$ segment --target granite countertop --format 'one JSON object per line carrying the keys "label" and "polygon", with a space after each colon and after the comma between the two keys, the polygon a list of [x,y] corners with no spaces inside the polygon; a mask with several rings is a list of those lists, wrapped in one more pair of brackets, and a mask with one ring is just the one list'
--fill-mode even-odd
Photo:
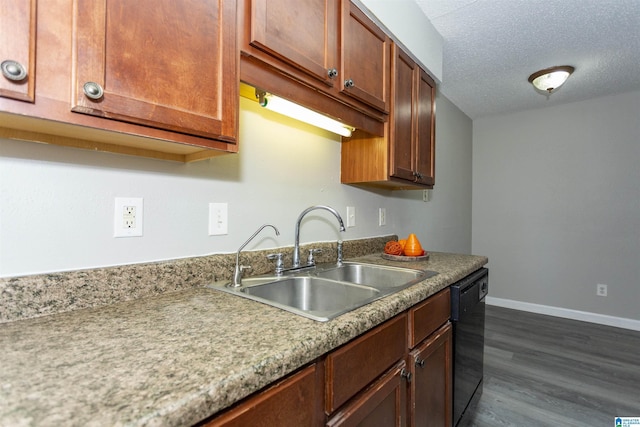
{"label": "granite countertop", "polygon": [[486,264],[487,257],[432,252],[428,261],[410,263],[386,261],[377,254],[356,258],[361,261],[437,271],[438,275],[402,291],[379,300],[327,322],[318,322],[276,308],[207,288],[192,289],[101,307],[0,324],[0,426],[104,426],[175,426],[190,425],[204,419],[392,317]]}

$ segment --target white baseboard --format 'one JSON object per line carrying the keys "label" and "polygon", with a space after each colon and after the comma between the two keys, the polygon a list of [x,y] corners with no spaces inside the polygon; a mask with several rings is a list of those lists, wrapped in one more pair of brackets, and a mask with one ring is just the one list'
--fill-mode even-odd
{"label": "white baseboard", "polygon": [[640,331],[640,321],[632,319],[611,316],[557,307],[524,302],[487,296],[486,303],[490,305],[547,315],[575,320],[584,321],[599,324],[627,329],[636,331]]}

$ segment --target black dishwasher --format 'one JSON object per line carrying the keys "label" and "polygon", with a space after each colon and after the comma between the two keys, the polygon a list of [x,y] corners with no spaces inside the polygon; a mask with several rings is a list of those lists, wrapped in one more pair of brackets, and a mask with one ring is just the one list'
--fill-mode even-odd
{"label": "black dishwasher", "polygon": [[453,371],[453,426],[457,425],[466,409],[471,406],[470,403],[477,400],[482,392],[484,340],[485,312],[485,297],[488,292],[488,269],[482,268],[451,286],[451,318],[453,326],[453,356],[454,360]]}

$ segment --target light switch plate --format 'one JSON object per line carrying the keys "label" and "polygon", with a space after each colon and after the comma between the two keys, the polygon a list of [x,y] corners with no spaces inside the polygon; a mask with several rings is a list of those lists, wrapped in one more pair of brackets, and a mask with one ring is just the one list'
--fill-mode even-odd
{"label": "light switch plate", "polygon": [[209,235],[228,235],[228,203],[209,203]]}
{"label": "light switch plate", "polygon": [[350,207],[349,205],[346,209],[347,213],[347,222],[346,226],[349,227],[355,227],[356,223],[355,207]]}
{"label": "light switch plate", "polygon": [[386,208],[379,208],[379,226],[385,226],[386,224]]}

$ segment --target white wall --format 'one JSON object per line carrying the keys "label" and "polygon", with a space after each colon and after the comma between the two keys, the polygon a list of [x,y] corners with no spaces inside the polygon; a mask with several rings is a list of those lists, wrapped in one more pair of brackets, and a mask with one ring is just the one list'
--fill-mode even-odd
{"label": "white wall", "polygon": [[418,5],[414,0],[355,0],[356,4],[363,4],[368,11],[395,36],[398,41],[406,47],[437,81],[443,81],[443,39]]}
{"label": "white wall", "polygon": [[[473,252],[489,256],[491,275],[491,297],[625,318],[640,320],[640,91],[563,105],[475,120],[473,126]],[[596,297],[597,283],[608,284],[608,297]]]}
{"label": "white wall", "polygon": [[[330,134],[259,109],[256,103],[241,99],[240,134],[240,153],[189,164],[183,164],[24,142],[0,140],[0,276],[5,277],[233,252],[263,223],[274,223],[282,233],[276,238],[270,230],[265,230],[248,249],[293,245],[295,221],[302,210],[316,203],[334,206],[345,217],[346,205],[356,206],[356,226],[339,235],[335,219],[326,211],[307,215],[301,233],[301,242],[348,239],[415,232],[428,250],[468,253],[471,248],[471,121],[447,100],[438,98],[436,169],[437,175],[432,201],[424,204],[421,191],[402,192],[372,191],[340,184],[340,142]],[[139,238],[113,238],[113,202],[118,197],[144,197],[144,236]],[[227,202],[229,206],[229,234],[225,236],[208,236],[207,220],[208,202]],[[387,208],[387,227],[378,227],[378,207]]]}

